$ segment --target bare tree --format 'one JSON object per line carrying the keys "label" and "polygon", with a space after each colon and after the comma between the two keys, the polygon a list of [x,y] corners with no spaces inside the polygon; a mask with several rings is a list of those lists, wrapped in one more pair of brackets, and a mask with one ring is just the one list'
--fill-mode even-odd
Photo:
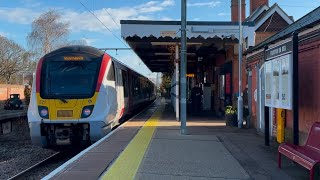
{"label": "bare tree", "polygon": [[20,71],[22,71],[26,68],[28,68],[29,61],[27,64],[28,59],[26,59],[26,51],[19,45],[13,41],[6,38],[7,37],[0,36],[0,79],[4,79],[8,83],[9,83],[12,76],[13,75]]}
{"label": "bare tree", "polygon": [[50,52],[58,47],[61,47],[61,45],[65,44],[67,37],[69,33],[69,23],[65,23],[60,20],[61,16],[60,15],[57,11],[53,10],[48,10],[50,11],[46,12],[39,16],[39,18],[35,19],[32,24],[32,32],[29,33],[27,38],[29,46],[30,46],[33,51],[37,53],[39,57]]}

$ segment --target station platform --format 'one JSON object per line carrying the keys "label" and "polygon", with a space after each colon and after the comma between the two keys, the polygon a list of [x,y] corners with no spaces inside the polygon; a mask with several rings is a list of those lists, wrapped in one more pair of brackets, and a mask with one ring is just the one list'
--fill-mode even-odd
{"label": "station platform", "polygon": [[104,179],[140,179],[144,180],[161,179],[193,179],[197,180],[208,179],[279,179],[283,180],[292,179],[308,179],[310,173],[285,159],[283,161],[283,167],[281,170],[277,168],[277,151],[276,146],[264,146],[264,141],[263,136],[258,135],[254,129],[241,129],[225,126],[225,121],[203,113],[198,115],[188,116],[187,129],[189,135],[180,135],[180,122],[175,121],[175,115],[168,100],[162,99],[158,100],[141,113],[135,116],[99,141],[82,152],[52,172],[42,179]]}

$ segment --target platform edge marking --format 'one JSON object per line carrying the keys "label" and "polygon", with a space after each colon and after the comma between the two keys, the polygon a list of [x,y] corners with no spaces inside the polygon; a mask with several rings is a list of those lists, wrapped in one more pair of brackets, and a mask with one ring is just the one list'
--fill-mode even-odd
{"label": "platform edge marking", "polygon": [[[121,128],[116,128],[116,129],[112,131],[102,138],[96,142],[92,145],[85,149],[75,156],[63,164],[47,175],[40,180],[47,180],[51,179],[67,168],[68,166],[77,160],[89,151],[98,145],[103,141],[110,137],[111,135],[120,129]],[[124,124],[120,125],[120,127],[125,126],[130,120],[135,118],[145,112],[145,110],[150,108],[157,101],[154,101],[143,110],[137,114],[135,115],[126,122]]]}
{"label": "platform edge marking", "polygon": [[150,143],[159,121],[163,111],[163,107],[159,107],[153,115],[147,120],[143,126],[132,140],[124,150],[110,167],[100,178],[101,180],[126,179],[134,179],[140,165]]}

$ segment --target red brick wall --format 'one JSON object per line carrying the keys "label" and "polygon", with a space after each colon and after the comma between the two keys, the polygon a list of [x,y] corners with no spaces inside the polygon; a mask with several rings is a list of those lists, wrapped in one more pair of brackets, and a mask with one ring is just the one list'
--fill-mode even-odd
{"label": "red brick wall", "polygon": [[251,123],[251,127],[253,127],[257,128],[257,106],[256,102],[254,98],[254,93],[257,88],[257,75],[258,73],[255,66],[258,63],[254,62],[249,65],[250,69],[251,67],[252,75],[252,89],[249,89],[249,90],[251,94],[251,100],[252,98],[251,104],[252,110]]}
{"label": "red brick wall", "polygon": [[0,84],[0,101],[7,100],[5,99],[9,98],[10,93],[11,94],[20,94],[20,98],[23,99],[24,99],[24,86],[22,85],[12,85]]}
{"label": "red brick wall", "polygon": [[256,45],[262,42],[276,33],[277,32],[256,32],[255,35],[255,45]]}
{"label": "red brick wall", "polygon": [[[299,120],[300,140],[300,144],[304,143],[306,139],[306,136],[314,122],[320,122],[320,79],[319,81],[320,73],[320,36],[299,43],[299,96]],[[289,140],[293,138],[292,134],[293,122],[293,118],[292,111],[286,110],[286,134],[288,134],[286,141],[291,141]],[[252,69],[252,96],[257,86],[256,81],[257,73],[254,67],[253,69],[254,64],[258,62],[260,58],[252,59],[247,63],[247,67]],[[255,117],[257,111],[255,102],[253,101],[252,107],[253,117],[252,121],[255,128],[257,122]],[[320,28],[319,30],[312,32],[305,37],[310,37],[320,32]]]}
{"label": "red brick wall", "polygon": [[252,12],[258,8],[263,5],[269,5],[269,1],[267,0],[250,0],[250,14],[251,16]]}
{"label": "red brick wall", "polygon": [[[239,11],[238,11],[239,9],[238,0],[231,0],[231,21],[234,22],[239,22]],[[241,16],[242,20],[243,22],[246,17],[245,2],[245,0],[242,0],[242,9],[241,11],[242,17]]]}
{"label": "red brick wall", "polygon": [[[319,81],[320,73],[320,37],[318,40],[304,44],[299,45],[299,88],[299,104],[299,130],[304,133],[308,133],[311,127],[314,122],[320,122],[320,85]],[[293,128],[292,111],[287,111],[286,127]]]}
{"label": "red brick wall", "polygon": [[281,30],[289,25],[276,11],[275,13],[268,18],[257,30],[257,32],[277,32]]}

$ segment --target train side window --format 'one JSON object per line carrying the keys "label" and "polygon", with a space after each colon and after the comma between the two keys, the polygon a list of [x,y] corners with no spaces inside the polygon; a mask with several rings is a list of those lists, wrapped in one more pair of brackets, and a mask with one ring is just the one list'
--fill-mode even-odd
{"label": "train side window", "polygon": [[107,80],[111,81],[115,81],[115,77],[114,64],[112,63],[109,71],[107,76]]}
{"label": "train side window", "polygon": [[140,93],[140,82],[139,78],[135,76],[134,79],[134,87],[133,85],[134,89],[133,92],[134,96],[138,96]]}
{"label": "train side window", "polygon": [[124,92],[124,97],[128,97],[128,91],[127,76],[127,72],[123,70],[122,71],[123,84]]}

